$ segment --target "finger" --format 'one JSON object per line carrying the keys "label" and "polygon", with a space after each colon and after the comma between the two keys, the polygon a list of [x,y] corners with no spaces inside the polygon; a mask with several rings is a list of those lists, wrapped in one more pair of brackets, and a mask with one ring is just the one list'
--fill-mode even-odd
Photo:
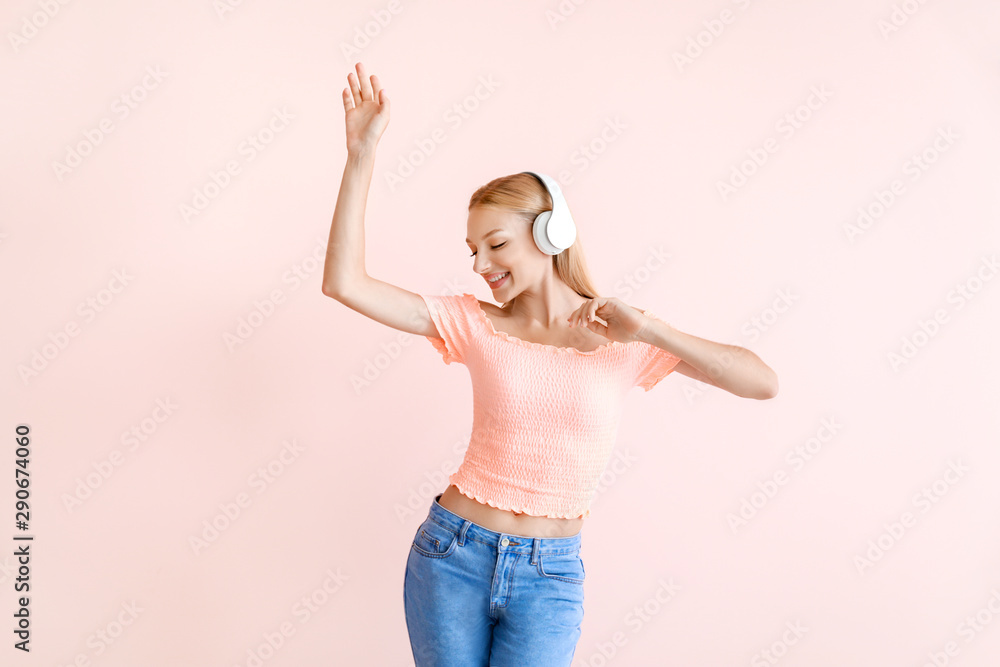
{"label": "finger", "polygon": [[380,92],[382,88],[377,76],[373,74],[370,78],[371,79],[373,100],[380,103]]}
{"label": "finger", "polygon": [[358,62],[356,65],[358,80],[359,78],[361,97],[365,100],[373,100],[371,85],[365,69],[362,63]]}
{"label": "finger", "polygon": [[577,315],[578,323],[582,326],[588,327],[590,319],[591,311],[593,304],[592,300],[584,303],[580,308]]}
{"label": "finger", "polygon": [[356,76],[352,71],[348,76],[349,86],[352,94],[353,102],[355,107],[360,106],[362,99]]}
{"label": "finger", "polygon": [[567,319],[570,327],[575,327],[577,324],[578,316],[580,309],[575,309]]}
{"label": "finger", "polygon": [[351,94],[348,88],[344,88],[342,92],[342,96],[343,102],[345,109],[345,113],[350,110],[354,108],[353,99]]}

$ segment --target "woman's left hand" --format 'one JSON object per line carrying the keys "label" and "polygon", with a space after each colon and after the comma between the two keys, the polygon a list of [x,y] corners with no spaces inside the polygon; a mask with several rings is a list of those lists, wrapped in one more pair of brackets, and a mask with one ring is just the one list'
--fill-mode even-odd
{"label": "woman's left hand", "polygon": [[[614,297],[596,297],[581,305],[568,319],[570,326],[585,326],[590,330],[617,342],[627,343],[639,340],[638,335],[647,322],[648,318],[643,312],[625,303]],[[604,320],[607,324],[601,324],[597,318]]]}

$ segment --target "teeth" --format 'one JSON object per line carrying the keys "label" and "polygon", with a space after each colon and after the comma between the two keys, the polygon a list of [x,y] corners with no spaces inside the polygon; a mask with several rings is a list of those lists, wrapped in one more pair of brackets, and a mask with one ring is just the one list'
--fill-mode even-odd
{"label": "teeth", "polygon": [[509,272],[508,273],[504,273],[500,275],[493,279],[489,280],[489,282],[493,283],[498,281],[502,279],[507,276]]}

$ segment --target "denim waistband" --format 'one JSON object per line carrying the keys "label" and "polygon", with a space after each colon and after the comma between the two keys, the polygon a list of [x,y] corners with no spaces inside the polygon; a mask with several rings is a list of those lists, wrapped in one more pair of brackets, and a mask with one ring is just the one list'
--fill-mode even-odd
{"label": "denim waistband", "polygon": [[494,531],[454,513],[440,505],[438,501],[443,494],[437,494],[431,503],[429,515],[435,521],[453,530],[458,534],[460,545],[470,538],[488,544],[506,552],[523,553],[571,553],[579,550],[582,543],[582,531],[573,536],[544,538],[524,536]]}

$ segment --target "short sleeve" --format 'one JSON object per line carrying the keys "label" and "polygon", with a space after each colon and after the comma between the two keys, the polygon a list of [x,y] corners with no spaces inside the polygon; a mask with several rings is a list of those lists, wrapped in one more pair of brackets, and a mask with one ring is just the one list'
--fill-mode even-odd
{"label": "short sleeve", "polygon": [[446,365],[455,362],[465,364],[465,354],[469,347],[471,339],[471,320],[468,313],[470,295],[421,295],[426,304],[430,315],[439,333],[439,337],[425,336],[441,354]]}
{"label": "short sleeve", "polygon": [[[637,370],[634,385],[640,386],[647,392],[674,369],[682,359],[654,345],[640,342],[637,357]],[[642,310],[643,314],[652,318],[659,319],[654,313],[648,310]]]}
{"label": "short sleeve", "polygon": [[640,386],[647,392],[674,369],[682,359],[654,345],[641,342],[637,344],[639,348],[637,355],[637,372],[634,385]]}

